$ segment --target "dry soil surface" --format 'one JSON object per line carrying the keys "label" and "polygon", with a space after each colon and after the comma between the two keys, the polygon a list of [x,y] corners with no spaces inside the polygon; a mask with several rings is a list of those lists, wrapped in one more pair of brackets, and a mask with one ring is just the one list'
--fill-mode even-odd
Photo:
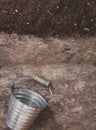
{"label": "dry soil surface", "polygon": [[14,34],[10,35],[1,33],[0,36],[0,130],[9,130],[5,123],[5,119],[8,108],[8,103],[11,91],[11,86],[13,81],[21,77],[26,76],[32,76],[33,74],[41,76],[47,79],[52,81],[54,92],[53,98],[49,107],[44,110],[40,115],[34,124],[30,128],[30,130],[57,130],[55,129],[62,130],[96,130],[96,38],[94,37],[81,38],[77,39],[71,38],[52,38],[54,37],[42,39],[43,38],[37,38],[31,35],[27,35],[23,36]]}

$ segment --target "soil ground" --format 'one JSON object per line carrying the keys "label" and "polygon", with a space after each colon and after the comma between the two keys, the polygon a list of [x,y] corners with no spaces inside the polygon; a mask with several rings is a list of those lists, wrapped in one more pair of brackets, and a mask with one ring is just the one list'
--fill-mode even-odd
{"label": "soil ground", "polygon": [[5,119],[8,108],[8,103],[11,91],[11,86],[13,81],[23,76],[32,76],[33,74],[41,76],[47,79],[52,81],[53,86],[54,90],[54,95],[52,100],[50,106],[43,111],[38,118],[34,124],[30,128],[30,130],[57,130],[55,129],[62,130],[96,130],[96,38],[94,37],[78,38],[80,39],[70,38],[54,38],[52,37],[43,39],[41,38],[37,38],[31,35],[27,35],[5,34],[1,33],[0,36],[0,130],[9,130],[5,123]]}
{"label": "soil ground", "polygon": [[36,35],[42,36],[47,35],[53,36],[54,35],[66,36],[67,35],[71,36],[76,35],[95,35],[96,33],[96,0],[22,0],[0,0],[0,31],[3,31],[11,33],[11,32],[24,33],[28,34],[29,33]]}

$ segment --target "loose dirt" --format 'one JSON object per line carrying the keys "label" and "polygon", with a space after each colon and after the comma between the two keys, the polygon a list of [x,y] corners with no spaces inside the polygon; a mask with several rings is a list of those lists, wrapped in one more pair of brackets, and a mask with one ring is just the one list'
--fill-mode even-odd
{"label": "loose dirt", "polygon": [[0,0],[0,31],[4,31],[9,33],[14,32],[25,34],[32,34],[40,36],[50,35],[49,36],[57,35],[62,36],[62,35],[73,36],[81,35],[79,36],[86,35],[95,35],[96,33],[96,0],[22,0]]}

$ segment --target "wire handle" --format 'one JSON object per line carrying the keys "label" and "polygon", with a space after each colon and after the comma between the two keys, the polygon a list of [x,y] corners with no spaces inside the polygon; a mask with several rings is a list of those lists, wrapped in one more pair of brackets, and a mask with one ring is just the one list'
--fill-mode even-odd
{"label": "wire handle", "polygon": [[15,88],[15,84],[21,81],[21,80],[28,79],[33,80],[38,83],[42,85],[43,86],[48,88],[50,93],[50,98],[48,102],[49,104],[50,102],[50,101],[52,98],[53,94],[52,89],[52,85],[50,81],[46,81],[46,80],[40,77],[33,75],[33,76],[29,78],[27,77],[21,78],[18,80],[14,82],[13,81],[12,88],[12,92],[13,92]]}

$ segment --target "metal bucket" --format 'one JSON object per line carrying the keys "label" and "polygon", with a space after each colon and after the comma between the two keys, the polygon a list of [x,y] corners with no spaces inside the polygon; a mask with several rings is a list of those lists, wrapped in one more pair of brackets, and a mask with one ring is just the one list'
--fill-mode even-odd
{"label": "metal bucket", "polygon": [[[40,95],[35,92],[28,89],[26,89],[16,88],[15,85],[18,81],[17,80],[14,84],[13,82],[12,88],[11,99],[10,97],[9,107],[6,119],[6,123],[10,129],[15,130],[27,130],[29,127],[35,120],[38,115],[48,104],[50,100],[49,101],[46,101],[46,99]],[[32,79],[33,80],[43,85],[44,86],[48,87],[51,95],[50,94],[50,98],[51,100],[52,95],[51,86],[50,82],[46,81],[43,79],[36,76],[33,76]],[[22,80],[21,78],[19,81]]]}

